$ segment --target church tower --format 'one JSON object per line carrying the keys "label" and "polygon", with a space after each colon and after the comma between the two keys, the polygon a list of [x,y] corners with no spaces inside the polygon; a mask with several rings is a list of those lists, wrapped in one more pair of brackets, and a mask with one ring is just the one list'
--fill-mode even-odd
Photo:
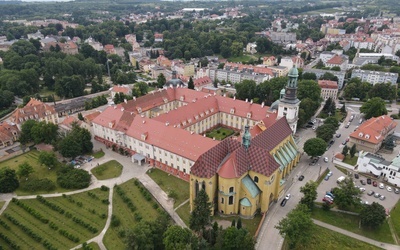
{"label": "church tower", "polygon": [[297,97],[297,89],[298,71],[295,64],[292,69],[289,70],[288,77],[289,77],[288,82],[286,88],[281,91],[281,96],[279,101],[278,112],[278,119],[285,116],[294,134],[296,133],[299,110],[300,101]]}

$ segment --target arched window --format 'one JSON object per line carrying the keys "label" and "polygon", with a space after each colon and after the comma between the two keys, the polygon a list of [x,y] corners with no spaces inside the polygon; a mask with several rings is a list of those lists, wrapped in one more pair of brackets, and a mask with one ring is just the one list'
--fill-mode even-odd
{"label": "arched window", "polygon": [[233,193],[234,191],[234,187],[230,187],[229,189],[229,193]]}
{"label": "arched window", "polygon": [[258,183],[259,179],[258,176],[255,176],[254,178],[254,182],[257,183]]}
{"label": "arched window", "polygon": [[234,196],[229,196],[229,205],[232,205],[233,204],[233,200]]}

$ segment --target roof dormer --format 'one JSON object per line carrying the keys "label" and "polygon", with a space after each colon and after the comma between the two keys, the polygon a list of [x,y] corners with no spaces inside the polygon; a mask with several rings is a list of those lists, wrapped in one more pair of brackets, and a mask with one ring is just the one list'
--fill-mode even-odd
{"label": "roof dormer", "polygon": [[363,133],[361,132],[357,135],[359,135],[359,137],[363,137]]}
{"label": "roof dormer", "polygon": [[234,114],[235,112],[235,108],[231,108],[230,113],[230,114]]}
{"label": "roof dormer", "polygon": [[369,133],[368,135],[367,133],[365,136],[366,139],[369,139],[370,137]]}

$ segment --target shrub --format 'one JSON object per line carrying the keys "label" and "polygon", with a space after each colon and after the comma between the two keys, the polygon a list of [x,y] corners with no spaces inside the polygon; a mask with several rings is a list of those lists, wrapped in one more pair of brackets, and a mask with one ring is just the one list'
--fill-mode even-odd
{"label": "shrub", "polygon": [[121,238],[125,238],[126,236],[126,231],[125,230],[122,230],[118,231],[118,236]]}
{"label": "shrub", "polygon": [[[59,206],[55,204],[50,202],[41,196],[37,196],[36,199],[41,203],[45,205],[55,211],[61,214],[64,214],[65,212],[65,210]],[[64,193],[63,196],[63,197],[67,197]]]}
{"label": "shrub", "polygon": [[12,201],[14,203],[18,206],[25,210],[27,212],[34,217],[42,222],[42,223],[46,224],[50,221],[49,220],[45,218],[38,212],[29,206],[15,198],[13,198]]}
{"label": "shrub", "polygon": [[107,215],[104,213],[100,215],[100,218],[105,219],[107,218]]}
{"label": "shrub", "polygon": [[108,191],[109,189],[109,187],[102,185],[100,189],[102,191]]}
{"label": "shrub", "polygon": [[51,191],[55,189],[56,187],[54,182],[46,178],[42,179],[30,179],[24,182],[20,183],[20,188],[25,191],[34,191],[32,192],[39,191]]}
{"label": "shrub", "polygon": [[61,229],[60,228],[59,233],[68,239],[76,243],[79,242],[80,238],[79,240],[79,237],[73,235],[66,231],[66,230]]}
{"label": "shrub", "polygon": [[120,219],[114,215],[112,215],[111,220],[111,224],[109,224],[113,227],[118,227],[120,224]]}
{"label": "shrub", "polygon": [[62,169],[57,172],[57,181],[59,185],[63,188],[70,189],[80,189],[87,188],[90,184],[91,179],[91,175],[86,170],[80,169],[76,169],[70,166],[66,166],[61,168]]}
{"label": "shrub", "polygon": [[176,200],[178,197],[178,195],[175,190],[169,190],[168,195],[169,198]]}
{"label": "shrub", "polygon": [[137,212],[135,213],[134,214],[134,219],[139,222],[142,220],[142,216]]}

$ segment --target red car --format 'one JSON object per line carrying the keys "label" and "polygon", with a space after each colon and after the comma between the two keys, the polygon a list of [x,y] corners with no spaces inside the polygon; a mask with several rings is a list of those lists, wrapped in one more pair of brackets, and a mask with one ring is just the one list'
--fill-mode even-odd
{"label": "red car", "polygon": [[333,204],[333,201],[325,197],[321,200],[323,201],[330,204]]}
{"label": "red car", "polygon": [[373,181],[372,185],[375,187],[377,187],[377,182],[375,181]]}

